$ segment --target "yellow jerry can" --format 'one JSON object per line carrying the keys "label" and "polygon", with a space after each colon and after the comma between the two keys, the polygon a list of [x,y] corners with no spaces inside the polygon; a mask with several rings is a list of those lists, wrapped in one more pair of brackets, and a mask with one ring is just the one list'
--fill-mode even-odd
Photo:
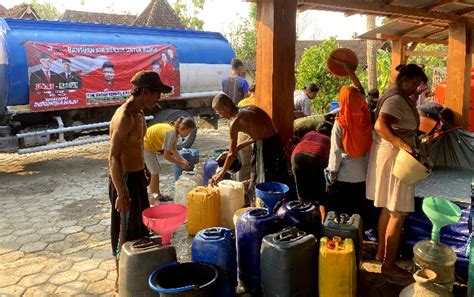
{"label": "yellow jerry can", "polygon": [[199,186],[188,193],[187,198],[188,215],[187,226],[187,231],[189,235],[194,235],[201,230],[211,227],[218,227],[220,222],[220,197],[218,188],[214,188]]}
{"label": "yellow jerry can", "polygon": [[321,238],[320,242],[319,263],[319,269],[318,273],[319,283],[319,297],[332,297],[336,296],[341,297],[356,297],[356,283],[357,279],[356,258],[353,240],[348,238],[342,241],[341,237],[335,236],[331,240],[326,237]]}

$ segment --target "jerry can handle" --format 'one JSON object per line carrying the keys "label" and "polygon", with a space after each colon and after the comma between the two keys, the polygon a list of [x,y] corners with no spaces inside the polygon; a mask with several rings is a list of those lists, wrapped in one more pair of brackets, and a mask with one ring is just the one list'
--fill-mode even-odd
{"label": "jerry can handle", "polygon": [[306,233],[297,229],[293,227],[292,227],[285,229],[280,233],[276,236],[276,240],[279,241],[290,241],[298,239],[305,235]]}
{"label": "jerry can handle", "polygon": [[349,220],[349,216],[346,214],[336,214],[334,218],[334,223],[339,224],[347,224]]}
{"label": "jerry can handle", "polygon": [[208,228],[203,231],[203,237],[205,237],[209,239],[231,238],[235,237],[234,236],[232,231],[226,228],[218,227],[211,227],[213,228]]}
{"label": "jerry can handle", "polygon": [[132,249],[140,250],[144,250],[153,248],[157,246],[162,246],[162,240],[161,236],[154,235],[152,236],[146,236],[141,239],[137,240],[132,243]]}

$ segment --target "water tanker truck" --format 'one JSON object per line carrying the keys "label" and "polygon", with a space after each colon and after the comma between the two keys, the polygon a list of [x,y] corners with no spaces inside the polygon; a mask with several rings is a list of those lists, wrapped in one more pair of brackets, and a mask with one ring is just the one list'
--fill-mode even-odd
{"label": "water tanker truck", "polygon": [[[220,91],[222,79],[229,74],[231,60],[235,55],[227,40],[219,33],[166,28],[46,21],[11,19],[0,19],[0,152],[28,153],[107,140],[106,132],[111,118],[116,108],[130,96],[130,79],[139,70],[151,70],[160,73],[162,80],[173,88],[171,94],[166,94],[157,108],[145,111],[150,124],[175,120],[179,116],[199,116],[212,124],[217,125],[217,119],[210,106],[212,97]],[[188,147],[194,142],[195,131],[181,146]]]}

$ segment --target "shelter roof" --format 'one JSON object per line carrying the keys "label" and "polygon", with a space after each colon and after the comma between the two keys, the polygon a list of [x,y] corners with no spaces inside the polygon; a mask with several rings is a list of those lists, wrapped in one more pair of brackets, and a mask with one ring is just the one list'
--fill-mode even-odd
{"label": "shelter roof", "polygon": [[8,10],[5,16],[6,17],[10,18],[25,19],[32,19],[36,20],[40,19],[39,15],[36,12],[32,7],[31,5],[23,3],[15,6],[9,9]]}
{"label": "shelter roof", "polygon": [[449,35],[449,29],[447,24],[436,22],[426,22],[403,19],[396,19],[392,21],[358,36],[358,38],[365,39],[390,40],[396,40],[402,38],[409,42],[419,42],[429,44],[437,43],[440,44],[447,44]]}
{"label": "shelter roof", "polygon": [[349,1],[343,0],[298,0],[298,10],[302,11],[310,9],[329,10],[343,12],[347,15],[358,14],[371,14],[395,18],[410,18],[415,20],[428,21],[450,22],[457,21],[465,21],[474,22],[474,0],[353,0]]}

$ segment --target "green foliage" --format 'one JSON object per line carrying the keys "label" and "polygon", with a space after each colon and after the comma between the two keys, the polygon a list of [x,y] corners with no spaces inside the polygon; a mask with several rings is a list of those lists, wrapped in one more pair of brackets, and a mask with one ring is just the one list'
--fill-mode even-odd
{"label": "green foliage", "polygon": [[381,93],[390,87],[389,85],[390,81],[391,69],[391,52],[389,52],[385,50],[379,49],[377,52],[376,60],[377,74],[377,82],[379,92]]}
{"label": "green foliage", "polygon": [[256,53],[256,4],[251,4],[249,15],[248,19],[243,19],[239,24],[227,37],[232,46],[235,51],[238,58],[245,61],[249,61],[255,59]]}
{"label": "green foliage", "polygon": [[173,8],[176,14],[179,18],[182,24],[188,29],[199,30],[203,30],[204,21],[198,18],[198,14],[204,9],[205,0],[194,0],[188,5],[182,0],[178,0],[174,3]]}
{"label": "green foliage", "polygon": [[330,73],[327,67],[326,61],[332,51],[340,47],[340,45],[333,36],[331,38],[316,46],[305,49],[301,61],[296,70],[296,89],[302,89],[310,82],[316,83],[320,88],[316,99],[312,101],[313,107],[313,111],[317,113],[323,113],[327,112],[331,101],[337,101],[339,90],[341,86],[350,84],[350,80],[343,78],[338,78]]}
{"label": "green foliage", "polygon": [[[414,63],[420,65],[425,65],[425,72],[430,79],[433,73],[433,68],[442,68],[447,66],[447,57],[422,56],[413,56],[408,59],[407,63]],[[415,51],[432,51],[447,52],[448,48],[446,45],[434,44],[430,45],[422,44],[418,44]]]}
{"label": "green foliage", "polygon": [[39,3],[36,0],[32,1],[31,6],[36,12],[41,19],[46,20],[57,20],[60,16],[60,14],[56,7],[52,4],[48,2],[43,3]]}

